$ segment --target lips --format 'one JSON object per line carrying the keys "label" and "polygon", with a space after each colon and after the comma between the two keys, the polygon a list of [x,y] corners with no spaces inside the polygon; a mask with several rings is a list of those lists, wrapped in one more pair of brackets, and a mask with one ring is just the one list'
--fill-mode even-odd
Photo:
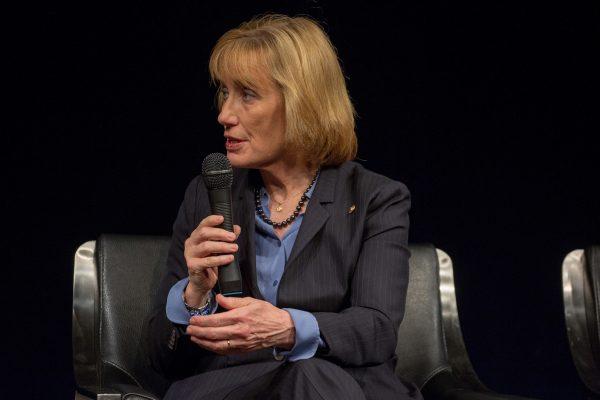
{"label": "lips", "polygon": [[246,140],[243,140],[231,137],[226,137],[226,139],[225,146],[228,151],[234,151],[240,148]]}

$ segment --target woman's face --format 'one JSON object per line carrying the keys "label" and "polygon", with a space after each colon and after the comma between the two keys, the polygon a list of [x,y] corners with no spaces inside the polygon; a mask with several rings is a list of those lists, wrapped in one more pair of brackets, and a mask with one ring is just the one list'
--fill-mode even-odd
{"label": "woman's face", "polygon": [[229,79],[221,81],[223,104],[217,120],[225,128],[224,133],[226,144],[227,156],[233,167],[244,168],[264,168],[284,159],[285,109],[283,97],[279,89],[269,79],[263,79],[258,87],[251,89]]}

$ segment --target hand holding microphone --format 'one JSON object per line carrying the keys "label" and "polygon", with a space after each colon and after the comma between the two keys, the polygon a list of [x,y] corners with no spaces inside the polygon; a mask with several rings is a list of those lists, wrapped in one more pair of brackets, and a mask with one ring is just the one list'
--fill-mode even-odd
{"label": "hand holding microphone", "polygon": [[[232,220],[232,208],[231,189],[233,181],[233,171],[227,157],[220,153],[213,153],[204,158],[202,165],[202,175],[208,192],[212,215],[204,219],[186,242],[186,260],[188,267],[191,285],[186,288],[186,301],[188,293],[194,300],[202,301],[218,281],[221,295],[238,297],[242,295],[242,283],[240,270],[234,254],[237,250],[237,244],[233,243],[241,231],[239,226],[234,227]],[[188,251],[188,240],[190,250]]]}
{"label": "hand holding microphone", "polygon": [[186,303],[196,307],[200,307],[205,304],[208,294],[217,283],[219,274],[218,268],[230,264],[234,259],[234,254],[239,249],[235,241],[242,230],[238,225],[234,225],[234,233],[218,227],[223,223],[224,218],[220,215],[211,215],[203,219],[184,244],[184,256],[188,267],[189,281],[185,294]]}

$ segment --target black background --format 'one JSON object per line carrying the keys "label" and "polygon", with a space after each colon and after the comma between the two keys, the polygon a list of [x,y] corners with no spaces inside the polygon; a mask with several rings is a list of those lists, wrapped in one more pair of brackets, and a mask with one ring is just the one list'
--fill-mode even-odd
{"label": "black background", "polygon": [[11,20],[5,64],[14,68],[5,77],[12,89],[8,111],[18,122],[5,138],[9,174],[3,201],[10,240],[6,241],[5,329],[12,337],[4,346],[7,387],[25,398],[72,399],[71,307],[72,259],[78,245],[103,233],[123,233],[168,235],[188,181],[199,173],[203,155],[223,149],[222,129],[218,125],[207,70],[210,49],[222,33],[261,12],[306,13],[320,20],[337,48],[358,115],[359,157],[366,167],[404,182],[412,191],[411,242],[431,242],[448,252],[454,260],[458,302],[464,336],[473,363],[483,382],[498,391],[550,399],[579,399],[584,394],[570,357],[562,308],[561,259],[570,251],[600,241],[600,209],[598,193],[598,147],[593,145],[599,131],[599,4],[510,2],[440,3],[425,5],[367,2],[164,2],[157,4],[138,2],[28,5],[4,16]]}

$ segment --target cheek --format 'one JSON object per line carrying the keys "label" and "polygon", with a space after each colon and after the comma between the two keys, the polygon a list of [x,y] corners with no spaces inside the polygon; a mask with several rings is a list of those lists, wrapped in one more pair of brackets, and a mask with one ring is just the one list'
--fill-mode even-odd
{"label": "cheek", "polygon": [[250,142],[248,149],[257,155],[261,154],[265,157],[271,158],[280,156],[283,150],[285,141],[285,112],[282,106],[270,104],[263,107],[248,111],[242,121]]}
{"label": "cheek", "polygon": [[270,120],[269,129],[271,140],[279,145],[283,145],[285,138],[285,131],[286,127],[285,120],[285,114],[281,111],[279,111],[273,115]]}
{"label": "cheek", "polygon": [[274,152],[283,145],[284,139],[284,126],[279,119],[274,119],[271,117],[266,116],[263,118],[259,118],[248,121],[247,131],[252,143],[257,149],[261,149],[270,153]]}

